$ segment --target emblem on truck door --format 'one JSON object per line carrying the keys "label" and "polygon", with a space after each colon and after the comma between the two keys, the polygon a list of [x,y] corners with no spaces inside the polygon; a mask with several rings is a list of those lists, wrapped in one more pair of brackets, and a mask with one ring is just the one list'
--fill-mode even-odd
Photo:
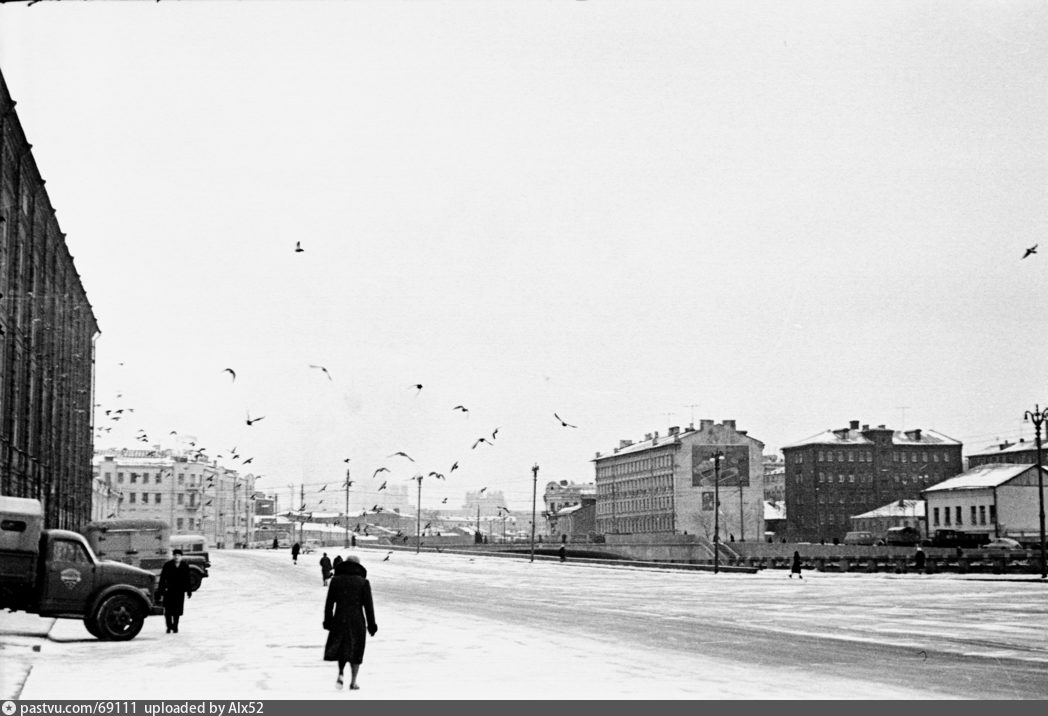
{"label": "emblem on truck door", "polygon": [[60,578],[63,584],[70,590],[74,589],[82,579],[79,571],[73,568],[66,568],[60,574]]}

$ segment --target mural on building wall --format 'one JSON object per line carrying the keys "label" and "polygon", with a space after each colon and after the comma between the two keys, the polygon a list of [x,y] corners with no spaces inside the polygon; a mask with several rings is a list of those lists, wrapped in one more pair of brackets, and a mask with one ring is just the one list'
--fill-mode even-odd
{"label": "mural on building wall", "polygon": [[720,487],[749,486],[749,446],[743,445],[692,445],[692,486],[714,487],[715,467],[712,457],[719,449],[724,455],[720,464]]}

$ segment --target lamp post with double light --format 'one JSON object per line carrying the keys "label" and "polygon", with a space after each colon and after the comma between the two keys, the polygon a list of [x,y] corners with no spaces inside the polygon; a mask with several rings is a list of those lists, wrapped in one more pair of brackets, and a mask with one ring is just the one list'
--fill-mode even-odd
{"label": "lamp post with double light", "polygon": [[1048,562],[1046,558],[1045,517],[1043,478],[1042,455],[1041,428],[1048,416],[1048,409],[1041,409],[1035,404],[1034,410],[1025,412],[1024,419],[1033,423],[1035,430],[1035,439],[1037,462],[1036,466],[1039,504],[1039,530],[1041,573],[1042,580],[1048,577]]}
{"label": "lamp post with double light", "polygon": [[714,482],[714,511],[715,515],[714,536],[714,572],[719,574],[719,482],[720,462],[724,458],[724,454],[721,450],[717,450],[711,457],[714,462],[715,479]]}

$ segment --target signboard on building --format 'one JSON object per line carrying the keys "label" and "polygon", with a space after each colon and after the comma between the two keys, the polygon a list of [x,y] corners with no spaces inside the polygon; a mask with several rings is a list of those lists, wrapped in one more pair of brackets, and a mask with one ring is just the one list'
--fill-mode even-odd
{"label": "signboard on building", "polygon": [[725,456],[720,460],[719,479],[719,487],[749,487],[749,445],[692,445],[692,486],[714,487],[716,473],[713,456],[718,450]]}

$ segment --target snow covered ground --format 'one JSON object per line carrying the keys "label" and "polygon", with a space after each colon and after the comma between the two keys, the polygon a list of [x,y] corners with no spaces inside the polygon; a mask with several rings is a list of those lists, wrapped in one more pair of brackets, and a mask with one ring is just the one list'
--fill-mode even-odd
{"label": "snow covered ground", "polygon": [[[430,553],[394,552],[358,549],[373,585],[379,631],[368,643],[357,693],[334,691],[335,664],[322,662],[324,589],[314,553],[293,566],[286,551],[212,551],[212,575],[190,602],[179,635],[165,635],[162,617],[151,617],[137,639],[126,643],[98,642],[75,620],[58,620],[45,640],[9,635],[27,630],[0,622],[0,653],[33,662],[20,696],[24,699],[634,699],[791,698],[826,699],[994,697],[1048,698],[1048,585],[1026,580],[963,579],[959,575],[807,574],[802,583],[774,570],[754,575],[713,574]],[[3,697],[13,695],[9,672],[1,670]]]}

